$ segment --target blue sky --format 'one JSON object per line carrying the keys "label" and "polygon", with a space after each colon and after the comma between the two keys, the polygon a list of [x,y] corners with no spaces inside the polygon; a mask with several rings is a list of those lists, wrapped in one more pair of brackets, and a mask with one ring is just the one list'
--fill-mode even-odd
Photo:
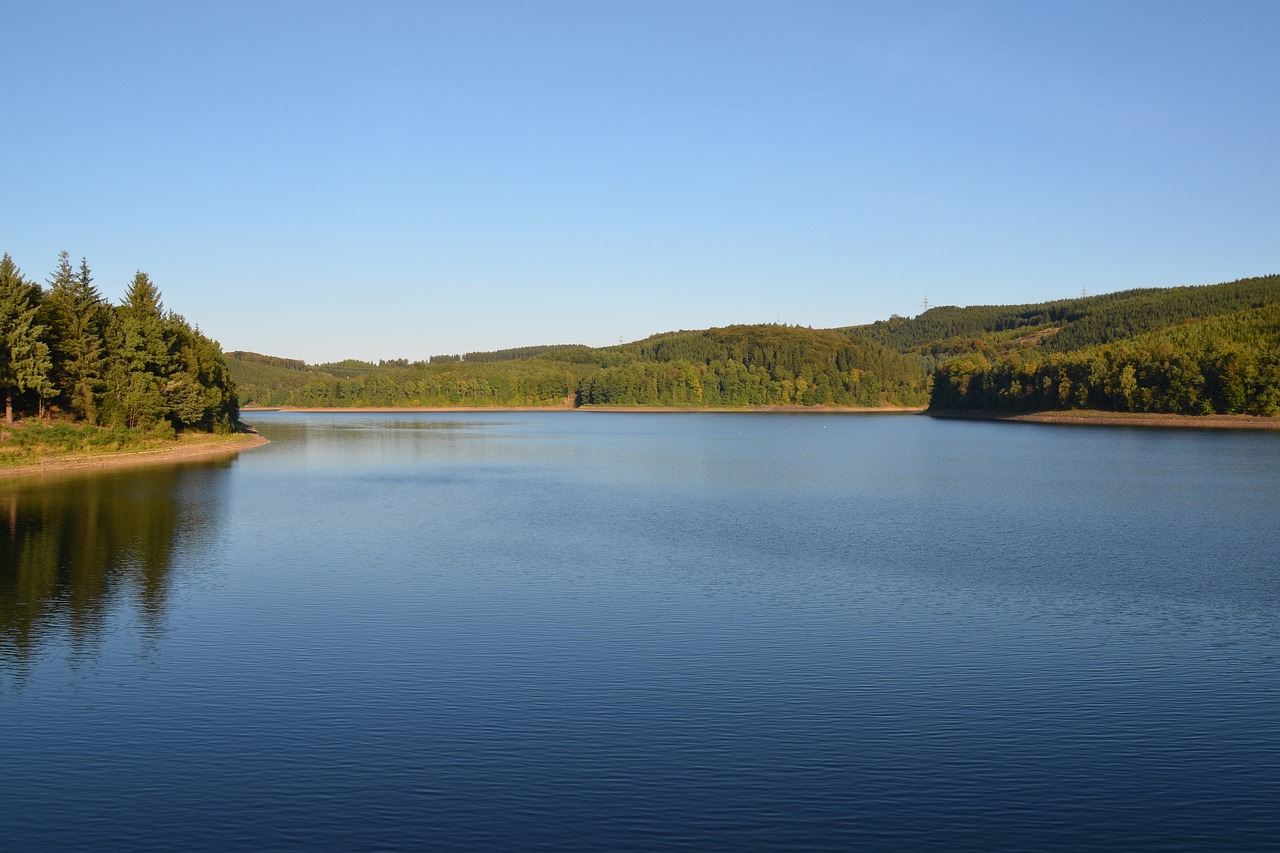
{"label": "blue sky", "polygon": [[922,304],[1019,303],[1138,287],[1209,283],[1280,271],[1280,64],[1274,59],[1280,2],[1239,2],[725,2],[306,2],[6,3],[0,10],[3,39],[0,243],[30,277],[45,280],[62,249],[87,257],[103,294],[118,302],[136,268],[150,272],[171,307],[230,349],[247,349],[317,362],[345,357],[377,360],[560,342],[604,345],[669,330],[771,321],[830,328],[920,312]]}

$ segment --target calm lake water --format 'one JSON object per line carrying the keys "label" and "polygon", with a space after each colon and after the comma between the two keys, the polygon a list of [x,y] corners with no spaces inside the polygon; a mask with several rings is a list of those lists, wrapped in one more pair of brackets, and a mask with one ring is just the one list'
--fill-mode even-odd
{"label": "calm lake water", "polygon": [[886,849],[1276,849],[1280,832],[1280,434],[1102,429],[940,421],[910,416],[552,413],[255,414],[249,419],[273,443],[229,461],[0,487],[0,845],[5,849]]}

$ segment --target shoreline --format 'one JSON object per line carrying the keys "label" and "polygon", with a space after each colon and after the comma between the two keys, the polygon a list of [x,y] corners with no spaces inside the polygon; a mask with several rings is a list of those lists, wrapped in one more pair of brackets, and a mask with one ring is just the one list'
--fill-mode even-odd
{"label": "shoreline", "polygon": [[[932,412],[924,408],[882,407],[771,406],[744,408],[709,408],[586,406],[574,408],[532,407],[341,407],[321,408],[270,407],[243,409],[242,414],[277,412],[331,414],[405,413],[582,411],[587,412],[675,414],[687,413],[872,414],[922,415],[942,420],[969,420],[1067,426],[1227,430],[1280,431],[1280,417],[1248,415],[1191,415],[1080,410],[1009,413],[985,411]],[[0,485],[13,481],[97,470],[108,470],[206,460],[235,455],[270,442],[251,427],[247,432],[224,435],[186,436],[169,446],[139,450],[43,457],[40,461],[0,468]]]}
{"label": "shoreline", "polygon": [[1091,410],[1046,411],[1023,413],[1007,413],[987,411],[944,411],[934,412],[925,410],[922,414],[942,420],[971,420],[1075,426],[1128,427],[1148,428],[1275,431],[1280,429],[1280,417],[1249,415],[1192,415]]}
{"label": "shoreline", "polygon": [[923,414],[926,410],[922,407],[858,407],[812,406],[702,407],[670,407],[586,405],[577,407],[525,406],[437,407],[415,406],[393,407],[253,407],[240,409],[242,415],[273,412],[330,414],[351,413],[441,413],[458,412],[473,413],[496,412],[611,412],[634,413],[752,413],[821,414]]}
{"label": "shoreline", "polygon": [[246,450],[267,444],[268,440],[255,431],[223,435],[205,435],[185,437],[168,446],[139,450],[43,457],[40,461],[0,468],[0,485],[10,481],[96,470],[108,470],[204,460],[234,455]]}
{"label": "shoreline", "polygon": [[1091,410],[1060,410],[1018,413],[990,411],[931,411],[923,407],[856,407],[781,405],[746,407],[678,407],[585,405],[577,407],[517,406],[391,407],[266,407],[241,409],[242,414],[281,412],[286,413],[351,414],[530,412],[587,412],[661,414],[733,413],[754,414],[856,414],[921,415],[943,420],[969,420],[1078,426],[1280,431],[1280,416],[1234,415],[1192,415]]}

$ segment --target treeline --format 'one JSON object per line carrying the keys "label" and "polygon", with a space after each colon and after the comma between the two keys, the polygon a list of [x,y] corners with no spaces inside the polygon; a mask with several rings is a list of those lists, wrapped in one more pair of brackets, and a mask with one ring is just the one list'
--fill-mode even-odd
{"label": "treeline", "polygon": [[927,375],[916,359],[870,341],[856,340],[832,331],[773,325],[757,325],[664,334],[616,347],[594,348],[572,345],[526,348],[407,364],[351,362],[315,366],[302,373],[272,369],[263,356],[230,352],[229,362],[245,405],[318,407],[375,406],[554,406],[601,405],[697,407],[738,407],[762,405],[923,406],[927,400]]}
{"label": "treeline", "polygon": [[583,404],[737,407],[771,405],[814,405],[871,407],[884,405],[907,406],[924,404],[928,377],[917,361],[874,342],[849,338],[834,331],[768,324],[663,334],[603,350],[599,369],[578,390]]}
{"label": "treeline", "polygon": [[1280,276],[1267,276],[1239,280],[1219,285],[1136,290],[1096,298],[1090,309],[1064,323],[1060,332],[1044,339],[1044,347],[1052,351],[1066,352],[1081,348],[1125,339],[1188,321],[1232,314],[1249,309],[1265,307],[1280,298]]}
{"label": "treeline", "polygon": [[229,354],[234,356],[244,363],[255,363],[290,370],[305,371],[308,365],[302,360],[276,357],[250,352],[239,351]]}
{"label": "treeline", "polygon": [[91,424],[165,431],[231,431],[237,422],[239,404],[219,345],[191,326],[182,316],[164,309],[161,292],[144,272],[137,272],[120,306],[109,305],[94,285],[91,271],[83,258],[76,270],[65,250],[45,287],[26,278],[7,253],[0,260],[0,394],[4,399],[6,422],[12,423],[16,415],[64,414]]}
{"label": "treeline", "polygon": [[395,406],[563,406],[594,405],[696,407],[805,406],[928,406],[932,409],[1015,411],[1079,408],[1149,412],[1275,414],[1280,403],[1280,380],[1275,364],[1280,350],[1280,276],[1265,276],[1209,286],[1138,290],[1019,306],[936,307],[914,318],[897,317],[864,326],[825,330],[770,324],[663,333],[635,342],[599,348],[565,344],[435,356],[426,361],[346,361],[314,366],[248,353],[232,353],[228,363],[246,405],[312,407]]}
{"label": "treeline", "polygon": [[1029,346],[996,353],[976,351],[943,363],[935,373],[930,404],[931,410],[983,410],[1008,412],[1084,408],[1117,411],[1192,414],[1239,414],[1272,415],[1280,413],[1280,300],[1266,306],[1199,320],[1190,320],[1126,339],[1065,352],[1048,352],[1046,347]]}
{"label": "treeline", "polygon": [[322,366],[310,367],[304,372],[263,369],[262,363],[242,360],[248,353],[230,352],[227,359],[244,405],[304,407],[386,407],[409,406],[441,407],[564,406],[572,397],[582,370],[571,365],[532,360],[500,364],[427,363],[418,361],[407,366],[373,366],[367,371],[337,377]]}
{"label": "treeline", "polygon": [[461,356],[432,356],[431,363],[446,362],[487,362],[508,361],[539,357],[550,358],[554,360],[584,363],[590,363],[596,359],[592,357],[592,349],[583,345],[557,345],[522,347],[484,352],[469,352]]}

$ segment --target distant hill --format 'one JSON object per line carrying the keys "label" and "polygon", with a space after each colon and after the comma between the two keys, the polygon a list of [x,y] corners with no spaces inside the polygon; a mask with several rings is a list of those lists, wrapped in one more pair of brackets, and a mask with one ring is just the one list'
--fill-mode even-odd
{"label": "distant hill", "polygon": [[900,318],[842,330],[846,334],[878,341],[919,359],[932,373],[931,410],[1027,411],[1084,408],[1119,411],[1195,414],[1276,414],[1280,406],[1280,276],[1272,275],[1207,286],[1136,290],[1033,305],[934,309],[908,321]]}
{"label": "distant hill", "polygon": [[972,341],[1016,341],[1035,334],[1042,350],[1061,352],[1122,339],[1187,320],[1223,315],[1270,304],[1280,298],[1280,275],[1244,279],[1218,285],[1141,289],[1035,304],[1008,306],[935,307],[911,319],[897,317],[867,325],[839,329],[846,334],[875,340],[898,351],[919,354],[933,360],[972,350]]}
{"label": "distant hill", "polygon": [[293,360],[242,352],[226,354],[243,406],[535,406],[600,405],[703,407],[740,407],[758,405],[923,406],[927,400],[928,377],[918,358],[896,352],[877,342],[858,339],[832,331],[773,325],[757,325],[659,334],[638,342],[603,348],[561,345],[434,357],[428,362],[344,362],[311,366]]}
{"label": "distant hill", "polygon": [[563,344],[437,356],[425,362],[350,360],[321,365],[245,352],[227,353],[227,363],[244,405],[317,407],[368,406],[541,406],[592,405],[710,407],[790,405],[865,406],[929,406],[935,410],[1021,411],[1086,407],[1127,411],[1276,414],[1280,401],[1280,276],[1267,276],[1208,286],[1144,289],[1017,306],[936,307],[913,318],[896,317],[866,325],[823,330],[765,323],[662,333],[635,342],[600,348]]}

